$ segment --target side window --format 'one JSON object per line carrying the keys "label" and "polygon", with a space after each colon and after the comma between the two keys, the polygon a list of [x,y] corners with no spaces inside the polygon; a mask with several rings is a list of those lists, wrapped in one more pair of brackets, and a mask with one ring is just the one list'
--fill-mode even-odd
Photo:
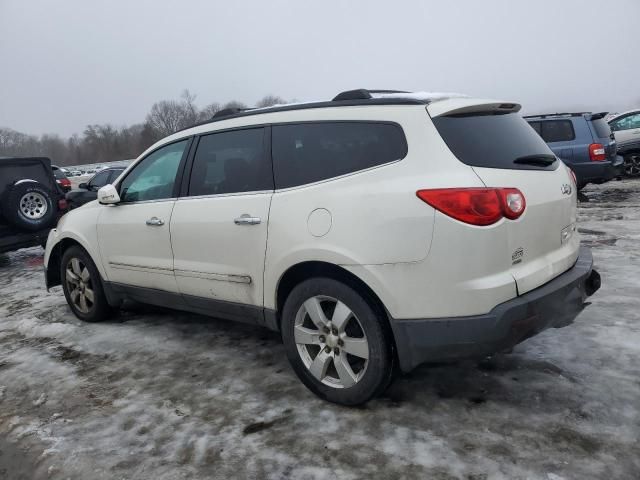
{"label": "side window", "polygon": [[610,123],[612,131],[616,131],[640,128],[640,113],[632,114],[614,121]]}
{"label": "side window", "polygon": [[402,129],[396,124],[369,122],[325,122],[278,125],[272,127],[272,151],[276,188],[284,188],[302,185],[355,172],[401,159],[407,154],[407,143]]}
{"label": "side window", "polygon": [[185,150],[189,143],[188,139],[168,145],[157,150],[146,157],[126,176],[120,184],[120,195],[122,202],[131,202],[163,199],[172,197],[178,168]]}
{"label": "side window", "polygon": [[104,171],[95,175],[90,181],[88,185],[90,190],[96,190],[104,186],[109,183],[109,171]]}
{"label": "side window", "polygon": [[542,122],[541,128],[542,138],[548,143],[570,141],[575,139],[575,134],[571,120],[548,120]]}
{"label": "side window", "polygon": [[273,190],[273,176],[270,160],[265,153],[264,144],[265,128],[253,128],[209,134],[201,137],[195,155],[189,185],[189,196],[209,195],[267,190]]}

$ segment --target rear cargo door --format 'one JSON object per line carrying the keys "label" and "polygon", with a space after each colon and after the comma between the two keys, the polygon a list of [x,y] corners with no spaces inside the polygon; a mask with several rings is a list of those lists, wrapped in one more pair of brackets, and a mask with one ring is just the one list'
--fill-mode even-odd
{"label": "rear cargo door", "polygon": [[606,155],[608,161],[614,162],[617,154],[617,146],[615,137],[610,128],[609,124],[604,119],[604,113],[591,115],[589,124],[595,143],[599,143],[603,145]]}
{"label": "rear cargo door", "polygon": [[527,204],[524,214],[516,220],[502,219],[502,228],[496,230],[496,235],[506,235],[511,267],[510,271],[516,282],[519,294],[525,293],[551,280],[571,267],[578,257],[579,240],[575,230],[576,214],[576,189],[568,170],[536,133],[518,113],[475,112],[447,114],[433,118],[434,124],[449,147],[459,160],[471,166],[482,181],[488,187],[518,188],[524,195]]}

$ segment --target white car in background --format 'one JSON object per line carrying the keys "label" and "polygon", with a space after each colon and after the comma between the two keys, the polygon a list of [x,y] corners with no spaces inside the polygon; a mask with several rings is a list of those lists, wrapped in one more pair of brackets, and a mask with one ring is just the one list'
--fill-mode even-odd
{"label": "white car in background", "polygon": [[361,404],[386,389],[396,365],[405,373],[423,362],[483,356],[508,348],[548,328],[569,325],[600,284],[589,249],[581,247],[576,227],[576,185],[571,173],[520,115],[518,103],[401,92],[358,90],[340,93],[333,101],[242,111],[223,111],[207,123],[173,134],[150,147],[112,184],[99,189],[98,199],[66,214],[49,236],[45,257],[47,287],[61,284],[71,310],[83,321],[103,321],[127,299],[251,323],[279,331],[294,371],[308,388],[324,399],[346,405]]}
{"label": "white car in background", "polygon": [[622,155],[624,159],[624,170],[626,175],[633,176],[640,175],[640,110],[637,109],[618,114],[608,120],[611,129],[615,136],[618,147],[618,153]]}

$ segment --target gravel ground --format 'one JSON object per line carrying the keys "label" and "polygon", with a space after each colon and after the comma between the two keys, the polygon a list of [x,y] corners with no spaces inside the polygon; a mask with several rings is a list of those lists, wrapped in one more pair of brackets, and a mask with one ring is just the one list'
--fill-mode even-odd
{"label": "gravel ground", "polygon": [[322,402],[304,388],[289,368],[279,337],[267,331],[189,314],[150,309],[126,313],[104,324],[83,324],[69,312],[59,287],[47,293],[43,286],[42,249],[27,249],[0,257],[0,479],[80,479],[315,478],[542,479],[640,479],[640,308],[640,180],[620,182],[585,189],[589,201],[580,205],[580,226],[584,243],[591,245],[604,285],[573,326],[547,332],[516,347],[512,353],[477,362],[422,367],[397,380],[385,396],[355,410]]}

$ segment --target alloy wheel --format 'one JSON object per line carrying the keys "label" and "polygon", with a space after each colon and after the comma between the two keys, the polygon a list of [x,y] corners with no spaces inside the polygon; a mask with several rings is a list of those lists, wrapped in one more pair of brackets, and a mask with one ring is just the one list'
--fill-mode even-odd
{"label": "alloy wheel", "polygon": [[640,153],[635,153],[624,156],[624,171],[627,176],[635,176],[640,175]]}
{"label": "alloy wheel", "polygon": [[95,295],[91,277],[88,267],[79,259],[74,257],[69,260],[65,270],[65,279],[69,294],[69,297],[75,308],[82,313],[89,313],[95,302]]}
{"label": "alloy wheel", "polygon": [[337,299],[326,296],[314,296],[305,301],[300,307],[296,315],[294,327],[294,337],[298,352],[305,366],[314,377],[324,384],[334,388],[349,388],[361,380],[367,368],[369,356],[369,347],[366,335],[359,321],[351,309]]}

